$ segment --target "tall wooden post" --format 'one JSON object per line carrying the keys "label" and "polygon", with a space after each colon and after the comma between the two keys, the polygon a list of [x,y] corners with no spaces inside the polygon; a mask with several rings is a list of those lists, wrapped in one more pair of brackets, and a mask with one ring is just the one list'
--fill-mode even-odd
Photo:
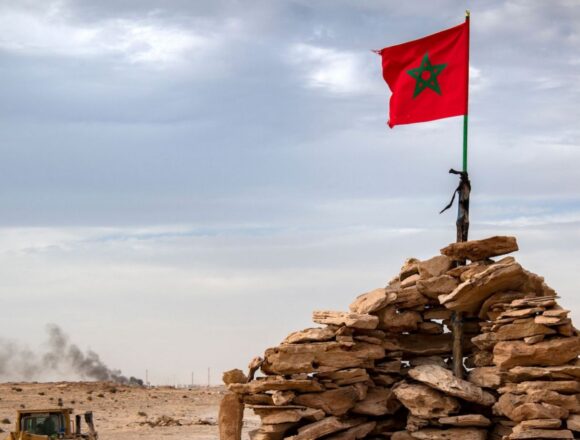
{"label": "tall wooden post", "polygon": [[[456,242],[468,241],[469,221],[469,205],[471,186],[467,171],[459,172],[453,172],[460,175],[460,183],[457,190],[459,198],[458,203],[458,214],[456,224],[457,235]],[[451,324],[453,337],[453,370],[456,377],[463,378],[464,373],[463,358],[463,314],[460,312],[453,312]],[[465,261],[459,263],[460,265],[465,264]]]}

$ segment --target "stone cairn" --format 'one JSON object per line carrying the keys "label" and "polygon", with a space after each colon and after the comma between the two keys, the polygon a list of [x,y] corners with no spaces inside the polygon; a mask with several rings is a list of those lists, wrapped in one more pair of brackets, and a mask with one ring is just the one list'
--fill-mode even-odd
{"label": "stone cairn", "polygon": [[[251,408],[261,418],[261,426],[250,433],[252,440],[353,440],[367,438],[400,440],[573,439],[573,431],[580,432],[580,336],[568,317],[569,312],[558,306],[556,293],[538,276],[523,269],[512,257],[494,258],[519,250],[514,237],[493,237],[489,239],[452,244],[441,250],[441,255],[424,261],[408,259],[399,273],[387,286],[361,295],[351,304],[349,312],[314,311],[312,321],[323,326],[291,333],[279,346],[267,349],[263,358],[254,358],[247,375],[238,369],[223,373],[229,390],[221,404],[219,418],[221,440],[241,439],[244,406]],[[450,331],[452,312],[463,312],[464,359],[467,380],[457,378],[451,370],[452,338]]]}

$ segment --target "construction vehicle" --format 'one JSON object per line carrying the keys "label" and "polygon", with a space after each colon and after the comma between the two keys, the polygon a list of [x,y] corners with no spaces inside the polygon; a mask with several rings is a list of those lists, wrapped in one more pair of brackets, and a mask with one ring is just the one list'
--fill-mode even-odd
{"label": "construction vehicle", "polygon": [[18,410],[15,425],[15,431],[10,433],[6,440],[32,440],[75,439],[98,440],[98,435],[94,427],[92,411],[84,413],[84,419],[87,426],[87,432],[81,433],[81,415],[75,415],[73,421],[73,409],[69,408],[59,408],[57,409],[34,409]]}

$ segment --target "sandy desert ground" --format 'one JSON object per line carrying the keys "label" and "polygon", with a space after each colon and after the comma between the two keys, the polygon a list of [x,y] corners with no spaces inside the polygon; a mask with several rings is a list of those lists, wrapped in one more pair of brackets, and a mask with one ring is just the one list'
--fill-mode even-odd
{"label": "sandy desert ground", "polygon": [[[46,408],[57,407],[61,398],[63,407],[73,407],[78,414],[89,410],[94,412],[95,424],[101,440],[142,440],[163,438],[169,440],[186,439],[215,440],[219,438],[217,423],[219,401],[226,390],[222,387],[184,389],[169,387],[138,388],[99,382],[61,382],[59,383],[0,383],[0,430],[0,439],[6,438],[8,431],[12,430],[16,410],[22,408]],[[247,432],[258,425],[258,419],[247,409],[244,438],[249,438]],[[147,422],[154,424],[163,416],[169,417],[180,424],[180,426],[151,426]]]}

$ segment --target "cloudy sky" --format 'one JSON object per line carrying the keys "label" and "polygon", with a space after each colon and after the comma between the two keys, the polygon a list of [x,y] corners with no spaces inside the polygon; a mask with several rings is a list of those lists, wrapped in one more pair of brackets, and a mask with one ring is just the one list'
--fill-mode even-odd
{"label": "cloudy sky", "polygon": [[466,7],[472,10],[470,124],[470,170],[473,184],[471,237],[480,238],[493,234],[517,234],[520,242],[520,262],[546,278],[580,320],[579,280],[580,246],[580,49],[580,4],[573,0],[442,1],[332,0],[195,0],[0,0],[0,274],[2,338],[35,351],[46,339],[46,323],[58,323],[83,349],[94,349],[110,365],[141,378],[147,368],[153,383],[189,382],[192,370],[202,384],[210,366],[216,383],[222,370],[241,366],[292,331],[309,325],[312,309],[345,309],[356,295],[382,285],[395,274],[406,256],[429,257],[454,238],[454,212],[438,215],[458,182],[446,171],[461,164],[461,117],[387,129],[388,90],[381,77],[380,58],[371,51],[462,23]]}

